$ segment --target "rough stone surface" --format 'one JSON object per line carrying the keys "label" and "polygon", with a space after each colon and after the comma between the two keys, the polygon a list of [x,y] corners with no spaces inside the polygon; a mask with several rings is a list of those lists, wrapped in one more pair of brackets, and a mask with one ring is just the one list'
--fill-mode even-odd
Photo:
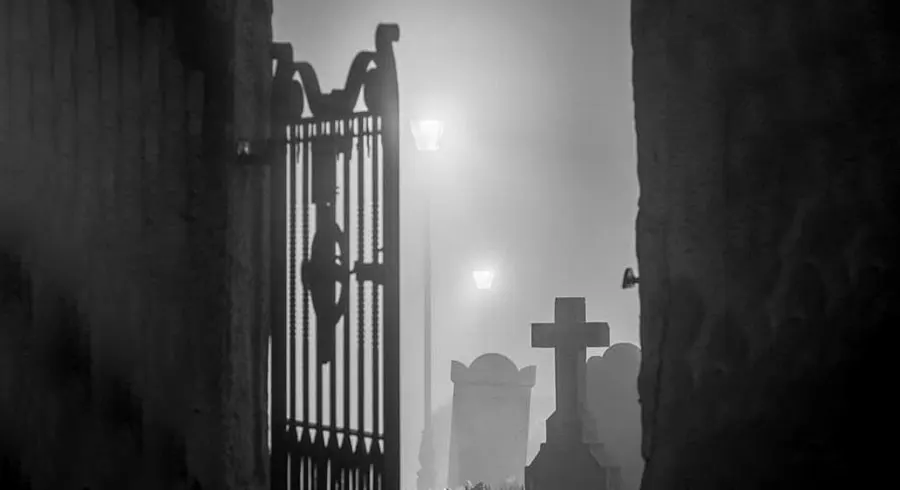
{"label": "rough stone surface", "polygon": [[812,3],[690,0],[672,1],[636,0],[632,2],[633,67],[640,196],[637,235],[640,282],[642,363],[639,379],[643,430],[644,490],[671,488],[865,488],[892,476],[883,432],[893,421],[888,400],[890,345],[886,338],[886,328],[897,324],[896,196],[898,149],[898,48],[885,2],[825,0]]}
{"label": "rough stone surface", "polygon": [[266,177],[264,169],[239,167],[234,156],[234,138],[265,135],[269,31],[271,6],[268,0],[191,1],[107,0],[83,1],[13,0],[0,2],[0,258],[4,300],[0,302],[0,488],[30,484],[32,489],[261,488],[266,485],[265,295],[263,187]]}

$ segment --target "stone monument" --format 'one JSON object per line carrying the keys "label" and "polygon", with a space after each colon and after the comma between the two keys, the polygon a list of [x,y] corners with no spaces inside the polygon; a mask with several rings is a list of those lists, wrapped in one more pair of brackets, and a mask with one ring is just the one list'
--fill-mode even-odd
{"label": "stone monument", "polygon": [[602,356],[591,357],[587,363],[587,406],[593,416],[599,438],[607,452],[621,469],[622,480],[621,485],[622,490],[638,490],[644,465],[641,453],[640,405],[638,399],[637,383],[641,354],[640,349],[635,345],[627,343],[618,343],[606,350]]}
{"label": "stone monument", "polygon": [[497,488],[510,477],[523,482],[523,470],[526,463],[531,392],[535,382],[536,366],[529,366],[519,369],[508,357],[493,353],[480,356],[468,367],[454,360],[451,366],[451,378],[454,384],[448,478],[448,486],[454,489],[467,481],[482,482]]}
{"label": "stone monument", "polygon": [[609,347],[609,324],[597,322],[585,323],[585,298],[555,298],[555,323],[532,323],[532,346],[538,348],[555,348],[556,411],[547,419],[546,432],[547,438],[534,460],[525,470],[525,485],[528,490],[619,490],[620,471],[608,458],[603,448],[592,435],[595,431],[596,425],[586,407],[586,347]]}

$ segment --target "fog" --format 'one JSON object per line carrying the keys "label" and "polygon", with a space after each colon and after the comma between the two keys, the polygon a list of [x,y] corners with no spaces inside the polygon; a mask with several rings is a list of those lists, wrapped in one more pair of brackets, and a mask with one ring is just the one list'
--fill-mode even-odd
{"label": "fog", "polygon": [[[533,397],[553,395],[553,351],[530,348],[530,323],[552,320],[555,296],[585,296],[589,321],[607,321],[612,341],[638,344],[638,293],[619,289],[623,269],[635,265],[634,230],[638,194],[632,100],[629,2],[622,0],[467,0],[452,2],[400,0],[275,0],[275,41],[292,42],[296,59],[312,62],[325,90],[342,86],[355,52],[372,48],[377,23],[396,22],[402,34],[396,47],[403,129],[410,118],[433,117],[446,122],[441,151],[427,159],[417,153],[408,130],[401,137],[402,346],[403,488],[414,487],[422,419],[422,333],[423,237],[422,188],[429,185],[432,205],[434,408],[447,404],[452,396],[450,360],[468,363],[485,352],[504,353],[520,366],[539,366]],[[487,267],[497,270],[492,290],[476,290],[471,271]]]}

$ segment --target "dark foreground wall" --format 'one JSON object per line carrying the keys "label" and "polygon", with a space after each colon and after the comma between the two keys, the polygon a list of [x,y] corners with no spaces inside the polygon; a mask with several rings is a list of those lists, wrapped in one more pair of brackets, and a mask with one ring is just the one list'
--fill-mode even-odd
{"label": "dark foreground wall", "polygon": [[93,0],[1,0],[0,5],[0,488],[68,489],[259,488],[265,485],[267,467],[265,413],[265,288],[264,169],[241,167],[234,159],[234,138],[259,138],[265,133],[271,5],[265,0],[193,1]]}
{"label": "dark foreground wall", "polygon": [[634,0],[633,5],[634,88],[641,194],[637,227],[643,358],[639,382],[646,467],[642,489],[873,488],[875,479],[889,481],[894,465],[887,462],[895,409],[890,401],[893,348],[886,333],[898,324],[896,203],[898,148],[898,48],[885,2],[828,0],[805,2]]}

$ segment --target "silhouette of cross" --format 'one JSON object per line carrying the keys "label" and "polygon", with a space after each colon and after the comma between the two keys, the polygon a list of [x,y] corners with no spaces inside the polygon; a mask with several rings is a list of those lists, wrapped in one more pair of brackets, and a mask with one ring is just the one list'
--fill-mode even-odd
{"label": "silhouette of cross", "polygon": [[604,322],[585,322],[585,298],[555,298],[555,323],[532,323],[532,348],[555,348],[556,412],[552,415],[553,423],[548,420],[547,440],[570,439],[581,441],[582,430],[581,414],[585,397],[585,360],[587,347],[609,347],[609,325]]}

